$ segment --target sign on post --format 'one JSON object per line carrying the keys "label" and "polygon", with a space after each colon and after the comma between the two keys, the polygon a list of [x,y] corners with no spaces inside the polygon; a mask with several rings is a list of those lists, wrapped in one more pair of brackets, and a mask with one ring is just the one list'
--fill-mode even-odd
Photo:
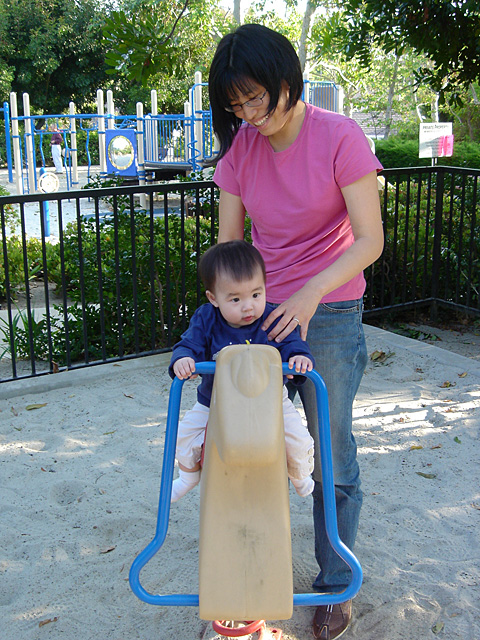
{"label": "sign on post", "polygon": [[447,123],[421,123],[419,134],[419,158],[430,158],[434,159],[440,157],[449,157],[453,155],[453,143],[454,137],[452,134],[452,122]]}

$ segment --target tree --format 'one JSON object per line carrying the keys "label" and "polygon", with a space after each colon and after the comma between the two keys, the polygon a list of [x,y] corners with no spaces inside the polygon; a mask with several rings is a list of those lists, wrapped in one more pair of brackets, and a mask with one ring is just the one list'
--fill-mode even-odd
{"label": "tree", "polygon": [[110,68],[107,73],[114,74],[120,71],[125,73],[130,79],[141,83],[146,86],[151,76],[158,72],[160,68],[166,68],[171,72],[182,52],[175,47],[174,37],[177,30],[181,28],[180,20],[185,16],[189,0],[183,0],[179,2],[168,3],[151,1],[147,2],[137,2],[125,10],[113,11],[107,19],[103,30],[104,40],[103,44],[108,52],[105,59]]}
{"label": "tree", "polygon": [[427,114],[435,94],[428,86],[416,86],[414,81],[415,71],[426,63],[426,59],[407,48],[400,54],[394,51],[388,52],[373,43],[369,51],[368,66],[357,57],[346,54],[343,36],[345,28],[345,14],[332,6],[331,11],[317,16],[312,29],[310,47],[311,55],[310,62],[312,79],[332,81],[344,88],[344,111],[348,116],[355,110],[361,111],[368,116],[371,125],[380,127],[386,138],[392,129],[417,127],[417,123]]}
{"label": "tree", "polygon": [[480,3],[476,0],[346,0],[343,5],[347,21],[344,34],[345,54],[358,56],[363,64],[369,64],[372,45],[377,44],[387,52],[394,51],[399,54],[410,47],[427,58],[430,63],[419,68],[416,73],[416,84],[425,82],[444,99],[449,94],[450,101],[459,101],[461,93],[467,91],[470,85],[480,79]]}
{"label": "tree", "polygon": [[104,45],[108,52],[106,59],[111,67],[108,73],[119,79],[116,95],[121,99],[118,103],[129,109],[134,108],[133,96],[141,95],[148,88],[157,90],[159,110],[168,113],[181,113],[194,79],[195,71],[207,72],[218,41],[232,26],[232,20],[215,0],[182,0],[147,2],[136,0],[126,0],[120,10],[110,14],[104,33]]}
{"label": "tree", "polygon": [[66,109],[70,100],[74,99],[80,108],[94,96],[97,88],[103,84],[105,77],[104,55],[101,45],[101,32],[106,5],[101,6],[94,0],[0,0],[0,77],[11,77],[10,90],[20,93],[29,92],[32,107],[43,112],[60,113]]}

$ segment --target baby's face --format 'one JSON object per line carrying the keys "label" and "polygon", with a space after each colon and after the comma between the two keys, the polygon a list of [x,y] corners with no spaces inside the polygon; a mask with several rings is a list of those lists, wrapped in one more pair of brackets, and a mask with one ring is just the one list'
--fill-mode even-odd
{"label": "baby's face", "polygon": [[261,317],[265,309],[266,299],[265,283],[261,269],[258,269],[253,278],[249,280],[237,281],[225,274],[219,275],[216,280],[214,292],[207,291],[207,296],[210,302],[219,309],[223,317],[230,326],[237,328],[251,324],[256,320]]}

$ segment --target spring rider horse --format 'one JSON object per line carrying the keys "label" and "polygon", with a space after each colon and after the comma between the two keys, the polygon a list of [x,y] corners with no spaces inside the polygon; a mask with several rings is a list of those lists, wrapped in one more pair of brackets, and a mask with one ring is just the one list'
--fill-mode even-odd
{"label": "spring rider horse", "polygon": [[294,594],[288,488],[282,403],[283,374],[292,372],[282,362],[278,350],[269,345],[232,345],[221,350],[215,362],[197,363],[196,373],[215,373],[203,463],[200,500],[199,569],[199,594],[154,595],[144,590],[139,581],[140,571],[162,546],[167,534],[182,381],[176,378],[172,383],[169,402],[156,532],[154,538],[133,562],[129,578],[132,591],[146,603],[164,606],[198,606],[200,618],[211,621],[217,637],[245,637],[258,631],[260,638],[281,638],[281,629],[266,630],[265,620],[283,620],[291,618],[294,606],[312,606],[341,603],[355,596],[361,586],[362,573],[359,561],[338,537],[333,477],[327,391],[323,380],[315,370],[306,374],[315,384],[319,417],[319,433],[326,528],[331,546],[351,569],[352,577],[347,589],[340,594]]}

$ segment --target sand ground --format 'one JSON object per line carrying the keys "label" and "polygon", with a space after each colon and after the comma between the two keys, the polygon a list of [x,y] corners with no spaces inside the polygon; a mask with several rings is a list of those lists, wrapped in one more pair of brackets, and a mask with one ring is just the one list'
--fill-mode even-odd
{"label": "sand ground", "polygon": [[[195,607],[158,607],[141,603],[130,590],[127,573],[134,558],[154,537],[168,396],[167,356],[155,357],[0,385],[0,481],[2,488],[0,531],[0,618],[4,640],[148,640],[201,639],[207,627]],[[355,406],[355,428],[363,481],[364,503],[356,551],[364,570],[364,583],[354,602],[354,622],[344,638],[394,640],[440,638],[478,640],[480,636],[480,485],[479,481],[480,365],[476,360],[371,327],[366,327],[370,359]],[[199,492],[197,488],[172,507],[166,543],[140,574],[147,590],[163,593],[196,593],[198,588],[197,565]],[[315,569],[310,498],[302,499],[290,491],[295,592],[309,592]],[[311,639],[312,608],[296,606],[292,619],[279,623],[287,640]],[[184,386],[182,412],[194,402],[195,382]]]}

